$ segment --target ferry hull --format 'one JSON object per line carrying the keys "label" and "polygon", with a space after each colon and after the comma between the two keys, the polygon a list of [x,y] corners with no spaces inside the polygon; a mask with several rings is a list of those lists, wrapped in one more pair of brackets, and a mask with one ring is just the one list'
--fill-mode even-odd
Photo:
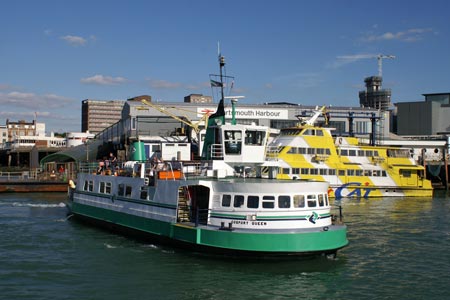
{"label": "ferry hull", "polygon": [[313,256],[327,254],[334,254],[340,249],[349,243],[346,236],[347,230],[345,225],[334,225],[319,229],[309,230],[288,231],[277,234],[235,229],[223,229],[213,226],[196,226],[191,223],[173,223],[160,221],[77,203],[72,203],[71,210],[75,217],[117,232],[136,237],[148,241],[172,245],[183,248],[213,254],[248,256]]}

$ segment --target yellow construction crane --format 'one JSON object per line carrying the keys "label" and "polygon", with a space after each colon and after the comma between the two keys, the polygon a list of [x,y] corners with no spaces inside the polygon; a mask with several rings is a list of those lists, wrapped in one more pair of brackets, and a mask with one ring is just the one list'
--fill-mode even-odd
{"label": "yellow construction crane", "polygon": [[179,108],[173,106],[169,107],[164,106],[155,104],[151,102],[145,100],[141,100],[142,103],[153,108],[158,111],[169,116],[178,121],[182,122],[182,123],[187,125],[193,129],[197,135],[197,137],[201,129],[200,128],[201,123],[207,124],[207,120],[209,115],[206,112],[199,121],[195,122],[193,122],[186,117],[187,116],[180,117],[173,113],[168,110],[168,108],[170,108],[180,110],[184,110]]}

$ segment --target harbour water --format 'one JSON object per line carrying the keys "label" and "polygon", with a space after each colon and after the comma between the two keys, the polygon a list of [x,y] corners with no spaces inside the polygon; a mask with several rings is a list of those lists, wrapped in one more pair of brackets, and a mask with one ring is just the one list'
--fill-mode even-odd
{"label": "harbour water", "polygon": [[209,256],[148,244],[85,225],[67,217],[66,197],[65,193],[0,194],[0,299],[426,299],[448,299],[450,292],[450,197],[444,192],[436,192],[434,199],[406,198],[356,199],[339,200],[334,203],[342,205],[345,221],[349,228],[350,245],[339,252],[336,259],[324,257],[304,260],[244,260]]}

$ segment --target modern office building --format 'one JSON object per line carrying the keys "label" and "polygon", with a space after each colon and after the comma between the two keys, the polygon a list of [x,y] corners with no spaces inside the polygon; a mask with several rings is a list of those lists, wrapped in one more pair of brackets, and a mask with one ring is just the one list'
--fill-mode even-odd
{"label": "modern office building", "polygon": [[108,101],[86,99],[82,101],[82,118],[81,131],[84,132],[88,131],[91,133],[96,134],[102,131],[112,125],[118,122],[121,118],[122,109],[125,101],[121,100],[106,100]]}

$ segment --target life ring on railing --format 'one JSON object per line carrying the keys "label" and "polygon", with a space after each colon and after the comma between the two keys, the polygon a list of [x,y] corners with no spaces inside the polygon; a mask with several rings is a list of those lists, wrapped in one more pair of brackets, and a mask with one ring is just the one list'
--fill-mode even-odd
{"label": "life ring on railing", "polygon": [[342,143],[342,138],[340,138],[342,137],[338,138],[338,144],[341,145]]}

